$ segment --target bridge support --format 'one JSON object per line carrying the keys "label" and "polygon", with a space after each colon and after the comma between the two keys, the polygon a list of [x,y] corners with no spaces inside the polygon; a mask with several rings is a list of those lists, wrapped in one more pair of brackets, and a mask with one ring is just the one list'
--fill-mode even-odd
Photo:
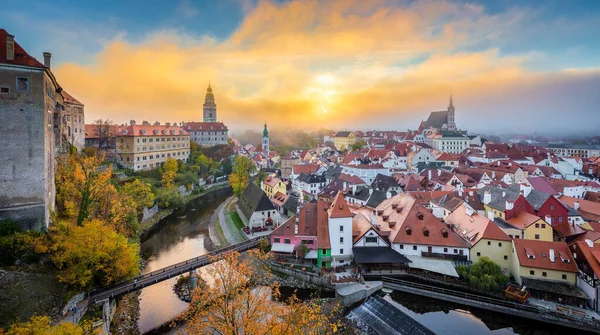
{"label": "bridge support", "polygon": [[188,286],[190,293],[197,287],[197,273],[195,270],[191,270],[189,274],[189,284],[188,282],[189,288]]}

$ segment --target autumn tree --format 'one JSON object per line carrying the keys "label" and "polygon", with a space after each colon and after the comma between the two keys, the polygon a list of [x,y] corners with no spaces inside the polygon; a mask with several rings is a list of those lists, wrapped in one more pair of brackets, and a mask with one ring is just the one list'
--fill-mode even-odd
{"label": "autumn tree", "polygon": [[256,172],[256,167],[252,161],[248,157],[244,156],[237,156],[235,160],[232,170],[232,172],[229,177],[230,184],[232,185],[234,194],[237,196],[241,195],[248,185],[250,178],[251,173]]}
{"label": "autumn tree", "polygon": [[357,151],[361,149],[365,146],[365,142],[364,140],[360,140],[358,141],[357,141],[351,145],[351,151]]}
{"label": "autumn tree", "polygon": [[90,205],[96,200],[98,196],[109,184],[112,172],[112,164],[102,169],[100,165],[104,160],[104,155],[87,155],[71,154],[62,156],[57,159],[56,180],[56,187],[57,191],[56,199],[58,214],[63,217],[69,218],[73,217],[77,217],[77,224],[80,225],[89,217]]}
{"label": "autumn tree", "polygon": [[207,281],[213,285],[206,285],[203,289],[194,291],[188,312],[187,332],[191,334],[245,334],[249,335],[266,334],[284,335],[301,334],[329,334],[335,331],[337,324],[330,324],[328,317],[323,311],[322,306],[312,302],[302,302],[294,296],[283,303],[278,301],[281,297],[277,284],[254,286],[255,282],[265,282],[270,273],[264,262],[267,256],[260,251],[254,250],[243,256],[236,252],[229,252],[216,257],[214,262],[211,266],[206,268]]}
{"label": "autumn tree", "polygon": [[112,141],[115,136],[114,129],[113,121],[108,119],[103,120],[99,119],[94,121],[94,131],[98,137],[99,142],[98,143],[98,148],[108,147]]}
{"label": "autumn tree", "polygon": [[136,179],[131,182],[124,185],[121,189],[122,193],[132,198],[135,203],[137,214],[141,215],[145,207],[151,207],[154,202],[154,195],[151,188],[151,185],[142,181],[141,179]]}
{"label": "autumn tree", "polygon": [[266,179],[266,175],[265,171],[261,168],[261,170],[260,168],[256,177],[256,185],[260,187],[262,181],[263,183]]}
{"label": "autumn tree", "polygon": [[[50,318],[46,316],[34,316],[27,322],[17,323],[11,326],[5,334],[8,335],[81,335],[85,334],[84,327],[69,322],[63,323],[52,327]],[[0,334],[3,334],[1,328],[0,330]]]}
{"label": "autumn tree", "polygon": [[51,259],[60,271],[58,277],[61,282],[81,288],[89,288],[94,284],[106,285],[129,278],[137,274],[139,270],[139,258],[136,245],[128,242],[125,236],[118,234],[111,226],[100,220],[95,219],[84,222],[83,226],[79,226],[64,222],[60,222],[50,228],[51,248],[52,252]]}
{"label": "autumn tree", "polygon": [[169,157],[165,162],[162,167],[161,170],[161,184],[166,187],[168,187],[172,186],[176,176],[176,174],[178,170],[178,166],[177,161],[172,158]]}
{"label": "autumn tree", "polygon": [[201,154],[197,157],[196,162],[199,167],[199,172],[201,176],[205,177],[212,174],[215,174],[218,168],[218,163],[217,163],[211,158],[203,154]]}

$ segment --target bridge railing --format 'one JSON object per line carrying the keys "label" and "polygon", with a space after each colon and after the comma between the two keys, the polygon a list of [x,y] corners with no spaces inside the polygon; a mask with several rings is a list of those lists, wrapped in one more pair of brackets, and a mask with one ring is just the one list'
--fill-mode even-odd
{"label": "bridge railing", "polygon": [[429,285],[416,283],[389,277],[382,276],[384,287],[386,283],[434,292],[474,301],[486,303],[533,313],[540,314],[545,318],[562,319],[567,319],[596,327],[600,327],[600,321],[591,318],[587,318],[574,315],[569,315],[550,310],[545,308],[524,304],[483,296],[448,289]]}

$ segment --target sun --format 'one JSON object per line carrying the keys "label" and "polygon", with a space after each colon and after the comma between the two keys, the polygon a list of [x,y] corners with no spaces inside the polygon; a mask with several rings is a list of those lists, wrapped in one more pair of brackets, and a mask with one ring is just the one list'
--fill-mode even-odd
{"label": "sun", "polygon": [[332,75],[328,73],[323,73],[325,74],[321,74],[316,77],[316,82],[324,86],[329,86],[335,83],[336,82],[336,78]]}

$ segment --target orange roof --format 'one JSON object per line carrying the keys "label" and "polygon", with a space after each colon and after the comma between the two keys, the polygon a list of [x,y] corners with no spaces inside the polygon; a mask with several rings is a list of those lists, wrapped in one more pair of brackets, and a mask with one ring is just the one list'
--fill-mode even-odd
{"label": "orange roof", "polygon": [[267,185],[273,187],[277,185],[280,180],[280,179],[275,177],[269,176],[268,176],[264,182],[266,186]]}
{"label": "orange roof", "polygon": [[545,223],[541,218],[537,216],[524,211],[520,211],[517,215],[506,221],[507,222],[511,225],[519,229],[524,229],[535,223],[535,222],[542,221]]}
{"label": "orange roof", "polygon": [[370,230],[374,228],[370,220],[366,216],[361,213],[357,213],[352,220],[352,225],[353,243],[356,243],[361,238]]}
{"label": "orange roof", "polygon": [[341,192],[338,192],[333,201],[329,211],[329,217],[332,218],[338,218],[353,217],[352,213],[348,207],[343,195]]}
{"label": "orange roof", "polygon": [[600,203],[590,201],[571,197],[562,195],[559,199],[562,202],[573,208],[575,207],[575,202],[579,202],[579,207],[578,211],[584,219],[595,221],[597,222],[600,221]]}
{"label": "orange roof", "polygon": [[327,214],[328,205],[326,202],[319,200],[317,203],[317,213],[320,213],[321,215],[317,214],[317,245],[318,249],[331,249],[329,237],[328,216],[323,214]]}
{"label": "orange roof", "polygon": [[596,275],[596,276],[600,277],[600,245],[595,245],[591,247],[584,241],[577,241],[577,246],[580,251],[582,255],[590,266],[593,271]]}
{"label": "orange roof", "polygon": [[[562,242],[552,242],[535,240],[519,239],[514,239],[513,241],[519,262],[520,266],[577,273],[578,272],[578,268],[566,243]],[[552,262],[550,250],[554,250],[554,259]],[[527,254],[532,254],[533,258],[529,258]]]}
{"label": "orange roof", "polygon": [[303,173],[308,174],[317,172],[320,167],[319,165],[313,164],[298,164],[292,166],[292,170],[294,174],[298,174]]}
{"label": "orange roof", "polygon": [[279,191],[275,193],[271,199],[271,200],[274,204],[278,206],[282,206],[288,200],[288,196],[287,195]]}
{"label": "orange roof", "polygon": [[473,246],[478,243],[480,239],[486,239],[504,241],[509,241],[512,239],[495,224],[485,217],[480,215],[475,211],[466,207],[465,205],[461,205],[448,216],[445,221],[455,226],[454,230],[457,234],[462,237]]}
{"label": "orange roof", "polygon": [[83,104],[76,99],[66,91],[64,90],[60,93],[62,93],[64,100],[64,102],[71,104],[79,105],[83,106]]}
{"label": "orange roof", "polygon": [[[98,130],[98,126],[95,124],[85,124],[84,126],[85,134],[85,138],[88,139],[95,139],[99,138]],[[110,133],[114,135],[118,132],[118,126],[116,125],[110,125]]]}
{"label": "orange roof", "polygon": [[188,123],[184,123],[184,127],[182,127],[186,130],[195,130],[193,131],[202,130],[227,130],[227,126],[226,126],[221,122],[186,122]]}
{"label": "orange roof", "polygon": [[189,135],[189,133],[178,126],[156,125],[131,125],[127,126],[119,126],[117,131],[116,136],[125,136],[129,137],[140,136],[180,136]]}
{"label": "orange roof", "polygon": [[45,69],[46,67],[35,58],[30,55],[14,40],[14,60],[7,60],[7,54],[6,39],[9,34],[5,29],[0,29],[0,63],[10,64],[17,65],[33,67]]}

